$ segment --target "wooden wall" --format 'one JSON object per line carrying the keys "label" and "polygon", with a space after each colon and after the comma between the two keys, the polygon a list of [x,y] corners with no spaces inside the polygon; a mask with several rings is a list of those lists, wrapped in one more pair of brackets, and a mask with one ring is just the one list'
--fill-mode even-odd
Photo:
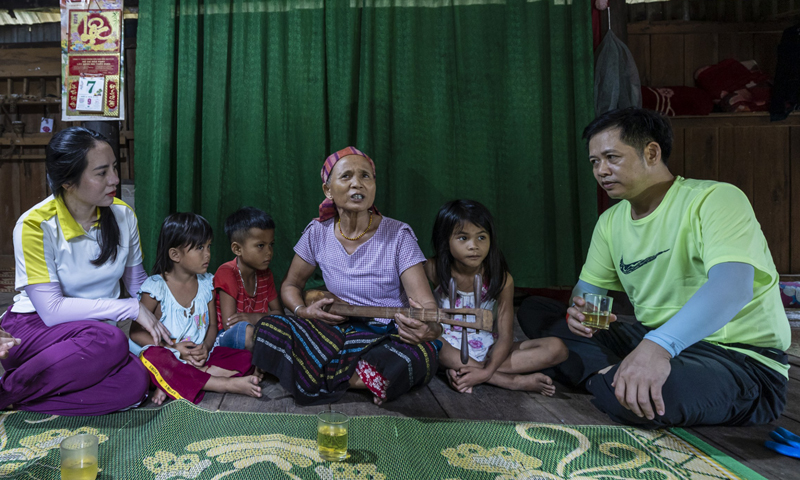
{"label": "wooden wall", "polygon": [[731,183],[742,189],[752,203],[757,218],[767,239],[776,267],[781,274],[800,273],[800,115],[796,114],[777,124],[770,124],[768,115],[757,113],[724,114],[702,117],[672,117],[675,136],[674,149],[668,164],[672,173],[690,178],[711,179]]}
{"label": "wooden wall", "polygon": [[[81,122],[62,122],[60,101],[60,47],[42,48],[0,48],[0,268],[13,267],[13,228],[18,217],[28,209],[49,195],[44,164],[45,148],[52,134],[39,133],[41,117],[54,118],[54,132]],[[120,180],[134,180],[133,94],[135,55],[135,48],[127,48],[125,54],[126,88],[126,118],[120,125]],[[11,120],[22,120],[25,124],[23,135],[18,135],[12,132]],[[15,102],[16,112],[12,112],[10,100],[13,96],[18,96]]]}
{"label": "wooden wall", "polygon": [[758,21],[766,21],[787,18],[800,14],[800,0],[670,0],[661,2],[632,4],[627,6],[627,14],[628,22],[672,20],[710,21],[736,23]]}
{"label": "wooden wall", "polygon": [[[783,274],[800,273],[800,115],[796,114],[781,122],[770,123],[768,113],[713,114],[705,117],[672,117],[675,134],[675,143],[670,165],[671,172],[690,178],[718,180],[731,183],[742,189],[750,200],[766,237],[778,271]],[[791,25],[791,21],[784,19],[779,21],[734,23],[685,21],[653,21],[628,24],[628,45],[637,64],[643,86],[695,86],[694,73],[698,68],[729,58],[740,60],[755,60],[770,77],[774,76],[777,57],[776,52],[783,30]]]}
{"label": "wooden wall", "polygon": [[697,69],[730,58],[742,61],[755,60],[764,72],[773,78],[777,59],[777,49],[783,30],[790,25],[785,22],[731,24],[702,22],[641,22],[628,25],[628,44],[638,68],[642,86],[695,86],[694,73]]}

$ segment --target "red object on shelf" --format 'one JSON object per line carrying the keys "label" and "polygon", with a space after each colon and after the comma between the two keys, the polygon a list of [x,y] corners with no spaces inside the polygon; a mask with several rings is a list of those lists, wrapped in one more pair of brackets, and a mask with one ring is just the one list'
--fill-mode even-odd
{"label": "red object on shelf", "polygon": [[763,86],[769,83],[769,77],[758,69],[752,71],[739,61],[734,59],[726,59],[716,64],[704,67],[698,70],[695,74],[695,80],[698,86],[707,92],[715,102],[720,100],[729,94],[738,90],[746,88],[751,88],[755,86]]}
{"label": "red object on shelf", "polygon": [[711,113],[714,105],[711,97],[706,91],[700,88],[681,86],[657,87],[648,87],[644,86],[641,88],[642,94],[642,104],[643,108],[655,111],[667,116],[686,115],[707,115]]}

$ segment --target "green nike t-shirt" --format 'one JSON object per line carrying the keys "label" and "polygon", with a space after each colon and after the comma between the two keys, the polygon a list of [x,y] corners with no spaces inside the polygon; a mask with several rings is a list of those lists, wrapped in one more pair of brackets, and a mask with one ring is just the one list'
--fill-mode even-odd
{"label": "green nike t-shirt", "polygon": [[[650,215],[637,220],[632,220],[630,202],[623,201],[603,213],[596,224],[586,262],[580,275],[581,280],[602,288],[625,291],[633,304],[637,320],[650,328],[657,328],[673,317],[708,279],[708,271],[718,263],[737,262],[753,265],[755,271],[752,300],[725,326],[703,340],[728,348],[725,344],[739,343],[761,347],[770,347],[785,351],[790,345],[791,336],[789,324],[780,299],[779,277],[765,239],[750,203],[744,193],[733,185],[713,181],[686,179],[678,176],[661,203]],[[788,366],[746,349],[732,348],[739,351],[788,376]]]}

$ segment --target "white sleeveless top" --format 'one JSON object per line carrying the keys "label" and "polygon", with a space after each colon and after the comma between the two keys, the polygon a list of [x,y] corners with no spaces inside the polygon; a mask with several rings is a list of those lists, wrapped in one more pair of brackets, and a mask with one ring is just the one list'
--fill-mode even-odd
{"label": "white sleeveless top", "polygon": [[[196,295],[189,307],[185,308],[177,302],[165,281],[161,275],[152,275],[143,283],[138,293],[139,300],[144,293],[148,293],[161,304],[162,315],[160,321],[169,331],[172,339],[176,342],[190,341],[196,344],[200,344],[204,342],[210,319],[216,321],[216,317],[211,317],[207,303],[213,299],[213,274],[209,273],[198,275],[198,290]],[[132,353],[139,355],[147,346],[136,351],[134,342],[128,342]]]}
{"label": "white sleeveless top", "polygon": [[[483,362],[496,338],[496,334],[492,332],[468,329],[469,356],[479,362]],[[442,324],[443,328],[442,338],[459,351],[461,347],[462,327]],[[454,308],[475,308],[475,297],[474,292],[457,291],[456,304]],[[483,285],[481,295],[484,299],[479,307],[492,311],[495,319],[497,317],[497,304],[496,299],[485,299],[487,292],[486,286]],[[451,308],[449,300],[439,285],[434,291],[435,298],[440,308]],[[468,315],[466,319],[459,315],[455,319],[474,323],[474,318]]]}

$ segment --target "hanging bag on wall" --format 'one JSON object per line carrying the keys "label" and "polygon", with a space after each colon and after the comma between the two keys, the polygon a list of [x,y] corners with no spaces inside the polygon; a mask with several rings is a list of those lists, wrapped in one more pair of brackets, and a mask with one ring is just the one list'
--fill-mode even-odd
{"label": "hanging bag on wall", "polygon": [[598,52],[595,69],[595,114],[599,115],[614,109],[634,106],[642,107],[641,86],[637,68],[631,52],[627,47],[610,29],[600,44]]}

